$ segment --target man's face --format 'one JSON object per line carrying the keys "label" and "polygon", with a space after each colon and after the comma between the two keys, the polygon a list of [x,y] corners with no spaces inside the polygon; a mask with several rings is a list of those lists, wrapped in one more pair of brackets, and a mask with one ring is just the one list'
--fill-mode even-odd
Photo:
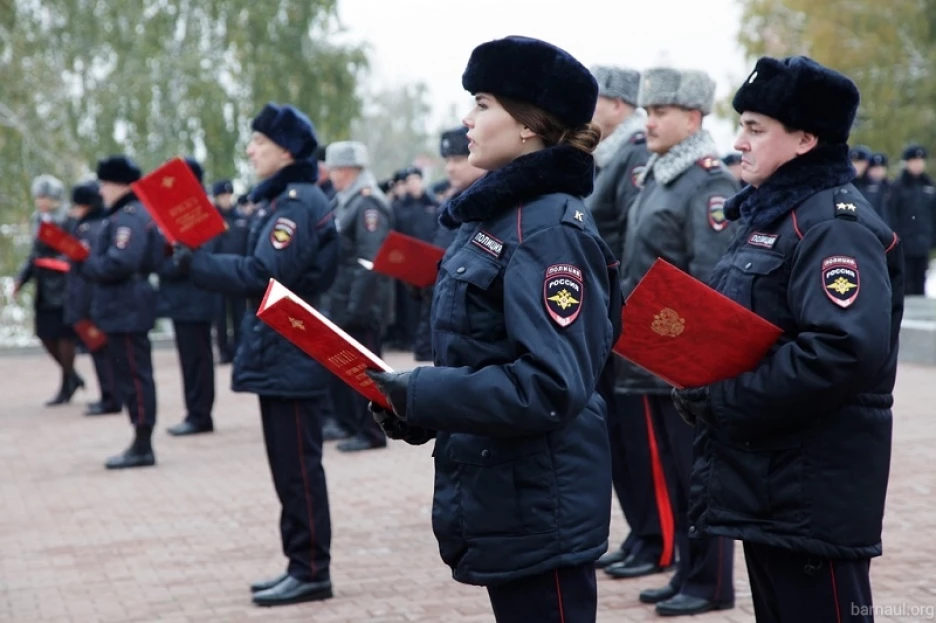
{"label": "man's face", "polygon": [[445,172],[450,183],[452,192],[459,192],[467,188],[475,181],[485,174],[485,171],[470,164],[468,156],[449,156],[445,158]]}
{"label": "man's face", "polygon": [[51,213],[58,207],[58,202],[50,197],[46,196],[40,196],[34,198],[34,204],[37,212],[43,214]]}
{"label": "man's face", "polygon": [[102,198],[104,206],[108,208],[112,206],[131,189],[125,185],[107,181],[99,181],[99,193]]}
{"label": "man's face", "polygon": [[922,158],[914,158],[906,161],[906,168],[908,172],[915,176],[919,176],[925,171],[926,167],[926,160]]}
{"label": "man's face", "polygon": [[857,176],[860,177],[868,170],[869,164],[868,160],[851,160],[852,164],[857,172]]}
{"label": "man's face", "polygon": [[742,153],[742,181],[757,187],[773,175],[779,167],[793,159],[811,150],[817,142],[816,137],[800,131],[789,132],[779,121],[761,114],[746,111],[741,116],[740,124],[741,129],[733,148]]}
{"label": "man's face", "polygon": [[224,193],[216,196],[215,199],[217,206],[224,211],[228,211],[232,209],[233,205],[233,195],[230,193]]}
{"label": "man's face", "polygon": [[250,142],[247,147],[246,153],[259,179],[264,180],[270,178],[281,169],[293,162],[291,154],[275,143],[265,135],[259,132],[253,132]]}
{"label": "man's face", "polygon": [[421,197],[424,191],[424,186],[422,176],[414,173],[407,176],[405,182],[405,189],[408,194],[413,197]]}
{"label": "man's face", "polygon": [[650,151],[659,155],[665,154],[672,148],[697,132],[701,126],[701,113],[697,111],[686,110],[675,106],[649,106],[647,110],[647,146]]}
{"label": "man's face", "polygon": [[867,172],[868,178],[875,182],[880,182],[887,178],[887,166],[873,166],[868,168]]}
{"label": "man's face", "polygon": [[329,172],[329,176],[336,191],[343,191],[351,187],[361,170],[355,167],[332,167]]}

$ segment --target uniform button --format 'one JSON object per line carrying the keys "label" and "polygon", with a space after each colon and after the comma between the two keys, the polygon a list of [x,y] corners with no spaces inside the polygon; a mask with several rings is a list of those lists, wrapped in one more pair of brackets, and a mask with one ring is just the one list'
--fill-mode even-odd
{"label": "uniform button", "polygon": [[488,449],[484,449],[481,453],[482,458],[487,458],[490,456],[490,452]]}
{"label": "uniform button", "polygon": [[690,526],[688,533],[691,536],[693,536],[697,534],[697,528],[693,525],[694,526]]}
{"label": "uniform button", "polygon": [[552,418],[557,418],[558,416],[556,412],[555,411],[551,411],[548,415]]}
{"label": "uniform button", "polygon": [[464,267],[459,267],[458,269],[457,267],[456,273],[461,274],[465,272],[466,268]]}
{"label": "uniform button", "polygon": [[749,262],[745,265],[745,269],[750,269],[752,265],[753,264]]}

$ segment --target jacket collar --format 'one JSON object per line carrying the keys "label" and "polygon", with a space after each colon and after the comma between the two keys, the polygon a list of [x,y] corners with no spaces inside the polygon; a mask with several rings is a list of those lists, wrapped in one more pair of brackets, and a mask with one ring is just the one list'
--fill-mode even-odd
{"label": "jacket collar", "polygon": [[732,220],[740,219],[754,227],[763,227],[786,215],[808,198],[823,190],[850,183],[855,177],[856,173],[848,157],[849,147],[845,144],[819,145],[809,152],[784,164],[763,184],[757,188],[748,185],[725,203],[725,216]]}
{"label": "jacket collar", "polygon": [[502,168],[486,174],[461,193],[448,201],[441,213],[440,223],[451,230],[465,222],[484,221],[532,199],[546,194],[563,193],[583,198],[592,192],[594,175],[594,161],[592,156],[568,145],[561,145],[543,149],[517,158]]}
{"label": "jacket collar", "polygon": [[318,170],[317,163],[313,160],[299,160],[281,169],[271,177],[259,183],[251,193],[251,201],[256,202],[272,200],[284,192],[289,184],[298,183],[316,184],[318,177]]}
{"label": "jacket collar", "polygon": [[129,191],[121,197],[109,208],[105,211],[105,216],[111,216],[124,207],[131,203],[138,201],[137,196],[131,191]]}

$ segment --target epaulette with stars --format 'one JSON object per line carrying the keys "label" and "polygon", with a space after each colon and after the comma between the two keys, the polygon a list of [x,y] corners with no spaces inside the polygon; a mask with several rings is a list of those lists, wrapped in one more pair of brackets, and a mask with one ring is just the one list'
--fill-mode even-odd
{"label": "epaulette with stars", "polygon": [[711,157],[704,157],[704,158],[697,160],[696,164],[702,168],[710,172],[716,171],[721,169],[722,165],[721,161],[717,158]]}

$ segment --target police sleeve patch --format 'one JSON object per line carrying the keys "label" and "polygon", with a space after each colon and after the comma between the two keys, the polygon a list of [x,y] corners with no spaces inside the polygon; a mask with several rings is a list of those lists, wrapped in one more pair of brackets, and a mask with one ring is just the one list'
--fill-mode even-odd
{"label": "police sleeve patch", "polygon": [[570,264],[556,264],[548,267],[545,273],[544,288],[544,303],[546,310],[553,321],[562,328],[570,325],[578,318],[583,304],[584,288],[582,270]]}
{"label": "police sleeve patch", "polygon": [[860,288],[860,280],[858,267],[855,259],[847,256],[832,256],[824,259],[821,265],[823,288],[825,293],[832,302],[843,309],[852,305],[857,298]]}
{"label": "police sleeve patch", "polygon": [[639,189],[641,188],[642,174],[646,169],[646,165],[638,165],[633,168],[631,172],[631,182],[634,187]]}
{"label": "police sleeve patch", "polygon": [[294,221],[280,216],[275,222],[271,231],[270,238],[271,243],[274,249],[280,250],[288,247],[291,242],[296,230],[296,225]]}
{"label": "police sleeve patch", "polygon": [[119,249],[125,249],[129,244],[132,234],[132,230],[128,227],[122,226],[117,228],[114,238],[114,245]]}
{"label": "police sleeve patch", "polygon": [[727,198],[720,196],[713,196],[708,199],[707,207],[708,211],[708,220],[712,229],[717,232],[721,232],[727,227],[728,223],[724,210],[724,205]]}
{"label": "police sleeve patch", "polygon": [[379,212],[375,209],[366,209],[363,215],[364,226],[367,231],[372,232],[376,231],[379,223]]}

